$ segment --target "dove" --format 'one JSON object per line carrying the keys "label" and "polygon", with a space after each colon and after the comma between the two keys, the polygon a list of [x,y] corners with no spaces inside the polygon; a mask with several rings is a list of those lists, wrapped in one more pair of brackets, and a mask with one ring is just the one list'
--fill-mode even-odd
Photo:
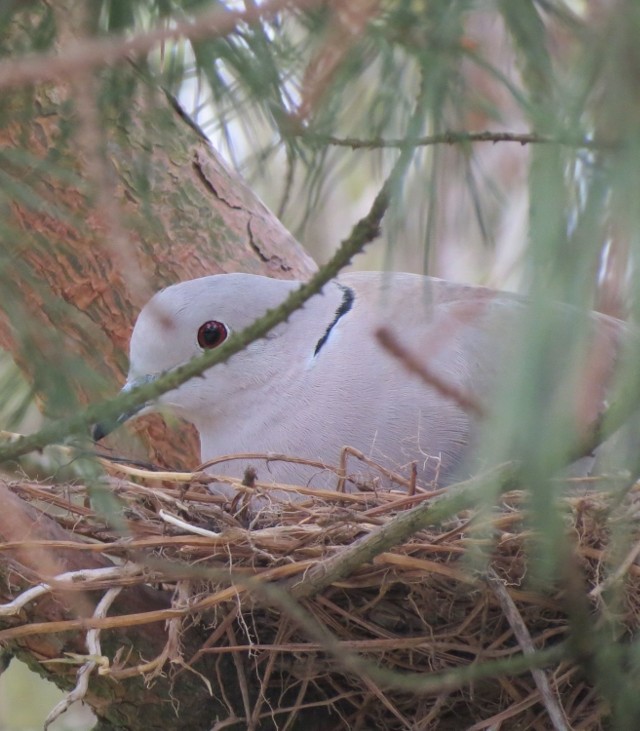
{"label": "dove", "polygon": [[[259,481],[317,487],[328,486],[331,473],[321,465],[337,466],[344,447],[351,446],[385,468],[407,476],[410,465],[415,462],[420,483],[441,487],[470,475],[478,465],[471,457],[496,394],[508,376],[511,350],[524,323],[528,304],[525,297],[408,273],[352,272],[337,277],[280,325],[236,355],[145,405],[138,413],[166,409],[194,424],[200,436],[202,462],[233,454],[290,455],[316,464],[253,457],[217,462],[211,472],[240,478],[249,464],[256,468]],[[277,307],[300,283],[238,272],[204,277],[172,285],[157,293],[140,312],[130,340],[130,368],[125,390],[152,379],[216,347],[270,309]],[[605,380],[612,373],[625,324],[603,314],[588,313],[588,331],[596,343],[599,366],[587,370],[580,392],[588,396],[581,419],[593,422],[604,408]],[[374,333],[382,326],[424,364],[432,378],[421,379],[410,373],[403,361],[383,348]],[[348,489],[354,490],[367,478],[388,490],[390,485],[372,466],[350,457]],[[106,430],[97,424],[93,437],[102,438]],[[229,495],[229,486],[219,488]]]}

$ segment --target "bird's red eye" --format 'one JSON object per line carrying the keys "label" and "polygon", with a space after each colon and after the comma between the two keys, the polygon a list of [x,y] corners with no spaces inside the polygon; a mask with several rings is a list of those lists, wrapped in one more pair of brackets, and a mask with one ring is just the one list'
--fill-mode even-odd
{"label": "bird's red eye", "polygon": [[206,350],[215,348],[224,342],[228,335],[228,329],[224,324],[218,321],[212,320],[206,322],[200,326],[197,336],[197,340],[200,347]]}

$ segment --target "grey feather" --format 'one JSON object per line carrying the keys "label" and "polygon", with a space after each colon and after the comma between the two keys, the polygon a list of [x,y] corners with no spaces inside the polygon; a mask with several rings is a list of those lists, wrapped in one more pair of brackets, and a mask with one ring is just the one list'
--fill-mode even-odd
{"label": "grey feather", "polygon": [[[194,424],[200,433],[202,461],[228,454],[247,452],[282,453],[336,465],[343,446],[352,446],[389,468],[402,470],[416,460],[421,480],[445,485],[470,473],[475,467],[470,458],[483,420],[465,410],[461,404],[407,372],[403,364],[382,349],[372,333],[385,325],[443,381],[470,395],[490,412],[496,390],[504,379],[514,341],[526,317],[527,301],[517,296],[415,275],[365,272],[346,274],[330,284],[287,321],[244,351],[160,398],[159,403]],[[155,295],[139,315],[131,340],[129,385],[180,365],[203,352],[196,341],[199,327],[209,319],[224,323],[231,332],[242,330],[267,310],[278,305],[299,283],[243,274],[227,274],[201,278],[169,287]],[[327,483],[322,470],[278,461],[263,463],[251,460],[258,470],[258,479],[320,486]],[[613,367],[624,323],[593,313],[588,317],[589,330],[605,339],[607,374]],[[231,461],[216,466],[215,471],[241,477],[247,462]],[[598,384],[589,384],[590,394],[598,393],[590,410],[595,414],[601,410],[605,392]],[[349,464],[366,478],[369,470]]]}

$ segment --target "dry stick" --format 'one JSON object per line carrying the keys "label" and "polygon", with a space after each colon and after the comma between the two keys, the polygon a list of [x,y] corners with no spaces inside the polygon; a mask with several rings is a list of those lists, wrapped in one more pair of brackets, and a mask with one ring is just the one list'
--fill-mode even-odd
{"label": "dry stick", "polygon": [[[299,714],[300,710],[315,708],[327,708],[331,711],[335,709],[335,705],[342,700],[350,701],[353,699],[357,705],[360,703],[361,691],[346,691],[338,692],[333,697],[301,704],[297,704],[286,706],[280,706],[271,709],[260,714],[260,719],[266,719],[273,720],[277,714]],[[301,692],[305,685],[309,685],[309,680],[306,676],[301,687]],[[216,726],[210,731],[216,731],[220,727]],[[303,695],[300,692],[298,696]],[[285,731],[284,727],[281,731]]]}
{"label": "dry stick", "polygon": [[453,401],[465,411],[480,418],[484,416],[484,410],[479,402],[472,393],[466,391],[452,383],[446,381],[432,370],[420,358],[403,346],[390,329],[383,327],[376,330],[375,336],[384,349],[400,361],[408,370],[421,378],[425,384],[434,388],[444,397]]}
{"label": "dry stick", "polygon": [[[100,641],[100,632],[97,628],[88,631],[86,641],[89,660],[78,670],[76,686],[49,713],[44,723],[44,731],[75,702],[84,699],[88,690],[90,675],[102,660],[103,663]],[[104,617],[122,589],[121,587],[113,587],[108,590],[97,605],[93,617]]]}
{"label": "dry stick", "polygon": [[[180,635],[182,627],[183,617],[176,617],[167,621],[167,639],[163,648],[159,655],[151,661],[121,670],[112,671],[111,669],[104,673],[121,680],[124,678],[145,675],[145,683],[162,673],[163,667],[167,661],[175,661],[180,658]],[[188,606],[189,598],[188,582],[182,580],[177,583],[172,606]],[[207,679],[203,680],[211,693],[211,687]],[[178,601],[174,598],[177,593]]]}
{"label": "dry stick", "polygon": [[158,510],[158,516],[167,523],[175,526],[189,533],[211,538],[216,539],[220,538],[221,534],[193,525],[173,515],[162,509]]}
{"label": "dry stick", "polygon": [[[321,461],[287,455],[282,453],[270,452],[240,452],[238,453],[220,455],[205,462],[199,465],[197,469],[194,473],[195,474],[225,462],[237,460],[263,460],[268,463],[275,461],[283,461],[293,464],[303,464],[323,470],[336,472],[336,468],[334,466]],[[210,479],[212,475],[204,475]]]}
{"label": "dry stick", "polygon": [[[304,676],[300,684],[296,698],[282,728],[282,731],[289,731],[296,722],[301,712],[306,706],[304,699],[306,698],[310,682],[308,675]],[[333,705],[327,698],[327,706],[331,707]],[[257,715],[256,721],[266,714]],[[270,659],[274,657],[275,653],[272,653]],[[261,710],[261,708],[256,708],[256,710]]]}
{"label": "dry stick", "polygon": [[523,146],[529,144],[556,144],[572,147],[592,149],[606,149],[614,147],[613,143],[601,140],[590,139],[569,134],[559,135],[554,137],[531,132],[521,133],[494,131],[489,130],[476,132],[448,131],[438,134],[406,139],[386,139],[379,137],[370,139],[348,138],[340,138],[329,135],[321,135],[305,130],[298,131],[294,130],[293,134],[308,143],[346,147],[357,149],[373,150],[387,148],[401,149],[409,145],[415,147],[443,144],[449,145],[479,142],[494,143],[502,142],[519,144]]}
{"label": "dry stick", "polygon": [[360,681],[370,692],[400,723],[402,728],[411,728],[411,724],[409,723],[408,719],[404,717],[393,702],[373,680],[365,674],[362,674],[359,679]]}
{"label": "dry stick", "polygon": [[92,629],[120,629],[149,624],[154,622],[165,621],[190,614],[192,610],[180,609],[161,609],[118,616],[97,617],[95,616],[77,619],[32,623],[6,629],[0,631],[0,642],[6,642],[37,634],[57,634],[68,631],[82,631]]}
{"label": "dry stick", "polygon": [[619,566],[613,571],[601,582],[588,593],[591,598],[597,598],[605,591],[612,587],[615,583],[621,581],[630,571],[636,560],[640,554],[640,541],[633,546]]}
{"label": "dry stick", "polygon": [[374,530],[362,539],[349,546],[323,562],[316,564],[306,572],[301,580],[297,579],[290,583],[287,590],[295,599],[306,598],[318,593],[332,583],[348,576],[361,565],[372,560],[376,556],[405,541],[412,535],[430,525],[439,525],[445,520],[470,507],[477,501],[482,487],[491,481],[500,482],[500,492],[506,491],[517,474],[513,463],[507,463],[485,474],[473,478],[450,488],[450,492],[431,504],[422,504],[410,510],[399,514],[382,526]]}
{"label": "dry stick", "polygon": [[[539,703],[539,693],[534,691],[523,698],[510,705],[503,711],[499,712],[488,718],[483,719],[469,727],[464,731],[494,731],[494,729],[501,729],[506,721],[522,713],[529,708]],[[581,728],[585,729],[598,728],[598,726],[581,725]],[[515,725],[516,729],[519,726]]]}
{"label": "dry stick", "polygon": [[422,503],[428,500],[432,500],[450,491],[448,487],[426,492],[422,492],[414,494],[410,494],[400,497],[393,496],[393,500],[383,505],[377,505],[369,509],[362,511],[361,516],[368,518],[374,518],[382,514],[383,515],[413,507],[418,503]]}
{"label": "dry stick", "polygon": [[[256,661],[256,674],[259,678],[260,686],[257,692],[249,723],[254,727],[258,725],[260,714],[264,705],[267,700],[267,689],[275,667],[277,658],[279,654],[279,649],[275,653],[271,647],[268,655],[265,669],[261,677],[258,673]],[[283,639],[287,634],[291,634],[291,627],[280,622],[274,642],[281,647],[284,645]],[[252,642],[248,645],[234,648],[236,652],[241,652],[257,653],[259,648],[256,643]],[[287,731],[289,724],[287,720],[282,731]],[[301,684],[301,688],[307,687],[304,681]],[[299,695],[300,701],[304,700],[304,695]]]}
{"label": "dry stick", "polygon": [[[446,650],[452,648],[452,643],[434,641],[432,633],[416,637],[404,638],[393,637],[386,639],[360,640],[338,640],[339,645],[346,650],[357,650],[363,652],[384,651],[404,649]],[[229,654],[233,652],[242,652],[249,653],[259,651],[295,653],[323,652],[324,646],[318,642],[287,642],[279,644],[275,643],[243,645],[210,647],[206,650],[206,654]],[[463,649],[469,651],[469,646],[461,645],[453,649]]]}
{"label": "dry stick", "polygon": [[248,581],[246,586],[251,592],[255,592],[266,605],[274,607],[285,613],[303,629],[306,634],[321,644],[325,651],[333,655],[348,671],[365,675],[386,688],[415,693],[430,694],[456,689],[476,680],[493,677],[503,674],[519,674],[535,668],[547,667],[567,658],[570,652],[569,642],[563,642],[530,655],[520,655],[508,658],[488,661],[440,673],[424,674],[420,673],[406,674],[376,666],[370,661],[354,653],[348,653],[334,635],[323,625],[311,616],[289,592],[283,592],[279,586]]}
{"label": "dry stick", "polygon": [[[218,570],[208,567],[201,577],[228,583],[227,587],[205,597],[191,605],[177,608],[160,609],[108,617],[81,617],[73,619],[25,624],[0,630],[0,643],[32,635],[47,634],[57,634],[61,632],[93,629],[107,629],[131,627],[196,614],[216,607],[246,592],[249,586],[257,586],[263,582],[274,582],[305,571],[314,564],[314,560],[308,559],[292,564],[287,564],[264,569],[256,576],[248,576],[227,570]],[[175,580],[186,575],[190,578],[199,575],[193,566],[180,567],[183,572],[165,573],[166,580]],[[189,537],[192,541],[198,539],[193,537]]]}
{"label": "dry stick", "polygon": [[177,670],[179,673],[193,665],[201,658],[203,654],[207,653],[212,646],[217,646],[218,642],[226,632],[227,628],[236,618],[240,610],[237,602],[232,605],[227,614],[219,623],[209,637],[186,664],[185,668]]}
{"label": "dry stick", "polygon": [[[180,484],[197,482],[203,485],[213,482],[224,482],[231,485],[237,490],[246,489],[237,478],[203,472],[202,470],[220,462],[239,459],[247,459],[271,461],[276,460],[307,465],[339,474],[339,468],[322,462],[275,453],[255,453],[251,452],[225,455],[206,462],[191,472],[168,472],[143,469],[112,460],[109,456],[98,455],[96,459],[106,470],[148,480]],[[322,490],[294,485],[277,484],[278,491],[306,495],[330,501],[350,502],[358,504],[368,500],[367,495],[362,493],[347,493],[342,495],[330,490]],[[35,488],[21,484],[13,487],[14,491],[34,493],[37,498],[62,506],[68,510],[88,514],[92,511],[77,505],[70,505],[56,495],[44,494],[45,484]],[[180,496],[180,500],[189,499],[204,502],[220,503],[222,498],[208,493],[195,495],[190,491]],[[87,450],[60,445],[50,446],[71,459],[78,456],[87,456]],[[367,463],[384,473],[394,482],[409,487],[410,483],[401,476],[391,471],[384,472],[384,468],[370,459]],[[135,485],[135,489],[146,492],[150,491],[163,499],[175,503],[177,499],[167,494],[171,487],[160,491],[147,486]],[[0,430],[0,438],[5,437],[12,442],[23,439],[23,435]],[[256,482],[256,487],[269,491],[274,489],[273,483]],[[353,454],[366,461],[368,459],[355,450],[351,450]]]}
{"label": "dry stick", "polygon": [[[0,605],[0,616],[12,616],[19,613],[29,603],[53,591],[87,591],[96,588],[92,585],[96,582],[115,581],[134,576],[142,576],[144,568],[131,563],[130,565],[78,570],[60,574],[30,588],[21,593],[10,602]],[[94,616],[102,616],[98,613]],[[21,542],[15,545],[20,546]]]}
{"label": "dry stick", "polygon": [[[459,687],[475,679],[492,676],[498,673],[519,673],[534,667],[542,667],[566,657],[567,645],[563,644],[528,657],[521,656],[504,660],[493,661],[449,672],[427,676],[408,676],[375,668],[367,661],[357,656],[348,656],[341,645],[323,627],[319,626],[299,604],[279,587],[269,585],[263,586],[251,578],[233,577],[237,584],[226,592],[237,595],[241,586],[264,597],[267,604],[274,605],[289,615],[314,638],[351,670],[367,674],[377,683],[410,691],[431,693]],[[123,619],[128,627],[134,624],[133,620],[143,620],[143,615],[130,615],[125,618],[106,618],[99,620],[95,618],[78,622],[52,623],[47,627],[30,628],[29,635],[33,630],[49,632],[53,629],[70,629],[71,625],[100,627],[115,626],[114,619]],[[144,617],[148,622],[152,614],[156,620],[179,616],[182,612],[174,610],[166,610],[162,612],[149,612]],[[191,607],[192,612],[199,612],[211,603],[208,598]],[[14,628],[20,630],[17,634],[24,634],[25,628]]]}
{"label": "dry stick", "polygon": [[[536,651],[525,623],[516,606],[505,587],[503,581],[497,576],[493,570],[489,569],[484,578],[496,596],[504,614],[519,643],[524,655],[533,655]],[[565,715],[554,693],[544,672],[538,669],[532,669],[531,673],[542,699],[544,705],[555,731],[568,731]]]}
{"label": "dry stick", "polygon": [[338,475],[338,481],[335,491],[338,493],[345,493],[345,485],[347,478],[346,468],[347,464],[347,457],[350,455],[367,465],[374,468],[389,479],[390,481],[400,485],[410,491],[411,485],[409,480],[403,477],[396,472],[387,468],[368,457],[362,451],[350,446],[346,446],[342,448],[340,455],[339,467],[336,471]]}
{"label": "dry stick", "polygon": [[[251,711],[252,705],[251,698],[242,656],[240,652],[231,652],[232,658],[235,667],[237,680],[244,708],[244,716],[247,720],[251,718]],[[226,633],[229,644],[234,645],[238,645],[232,623],[227,625]],[[251,722],[246,731],[253,731],[257,727]]]}

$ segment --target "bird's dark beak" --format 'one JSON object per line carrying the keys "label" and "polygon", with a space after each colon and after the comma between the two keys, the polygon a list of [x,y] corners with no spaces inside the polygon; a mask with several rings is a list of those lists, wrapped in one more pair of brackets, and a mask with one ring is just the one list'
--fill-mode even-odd
{"label": "bird's dark beak", "polygon": [[[112,432],[121,425],[147,407],[150,404],[142,404],[118,416],[115,420],[96,423],[91,426],[91,436],[94,442],[98,442]],[[153,380],[154,376],[145,376],[141,378],[127,382],[120,392],[126,394],[138,386]]]}

